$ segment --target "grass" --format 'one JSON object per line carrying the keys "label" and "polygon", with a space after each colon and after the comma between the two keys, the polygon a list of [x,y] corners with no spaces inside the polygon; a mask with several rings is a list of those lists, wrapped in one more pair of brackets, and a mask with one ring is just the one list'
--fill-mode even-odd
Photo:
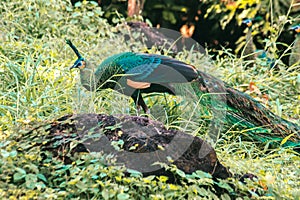
{"label": "grass", "polygon": [[[62,162],[48,155],[49,161],[48,166],[37,166],[41,157],[39,149],[22,153],[17,150],[33,144],[26,138],[16,143],[15,138],[38,124],[44,123],[69,113],[93,112],[111,114],[137,114],[134,104],[129,98],[110,90],[97,93],[88,92],[80,86],[78,72],[68,70],[77,57],[65,43],[66,38],[71,39],[79,49],[83,56],[96,63],[113,54],[131,50],[126,42],[120,42],[122,39],[102,16],[102,9],[92,9],[96,6],[88,2],[74,8],[68,2],[55,0],[51,1],[31,1],[4,2],[0,2],[0,36],[1,40],[0,47],[0,149],[0,195],[4,198],[16,199],[63,198],[106,198],[122,199],[147,197],[155,199],[190,197],[192,199],[198,199],[206,193],[212,199],[216,198],[211,189],[205,190],[200,186],[210,184],[208,179],[189,179],[190,185],[173,185],[168,183],[161,177],[124,177],[124,169],[115,167],[107,167],[100,162],[96,164],[93,160],[102,160],[100,155],[78,155],[78,161],[71,166],[63,166]],[[256,60],[257,66],[246,70],[244,61],[224,49],[225,57],[219,57],[213,61],[196,53],[184,52],[178,55],[179,59],[191,63],[199,68],[220,78],[236,88],[249,93],[260,101],[264,102],[261,96],[248,89],[249,83],[253,82],[260,91],[267,94],[269,99],[266,106],[275,113],[288,120],[299,123],[300,110],[299,97],[299,77],[300,65],[295,65],[292,69],[280,64],[276,72],[260,64],[260,60]],[[264,148],[252,142],[242,141],[239,132],[229,131],[213,144],[222,163],[236,174],[248,172],[255,174],[268,189],[264,192],[265,196],[254,198],[271,199],[300,199],[300,194],[300,159],[299,155],[291,150],[280,148],[267,151],[267,143]],[[162,121],[168,128],[178,128],[207,139],[207,135],[204,119],[191,118],[185,114],[185,107],[179,103],[181,99],[166,95],[145,98],[153,111],[152,118]],[[243,185],[233,179],[223,182],[233,184],[246,193],[261,187],[256,182]],[[65,167],[68,167],[71,174],[67,176]],[[139,51],[138,44],[133,51]],[[46,171],[52,175],[45,177]],[[92,179],[100,175],[102,179]]]}

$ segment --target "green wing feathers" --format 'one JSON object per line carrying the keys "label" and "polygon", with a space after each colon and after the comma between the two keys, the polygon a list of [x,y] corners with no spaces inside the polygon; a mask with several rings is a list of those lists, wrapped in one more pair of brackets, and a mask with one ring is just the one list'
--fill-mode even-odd
{"label": "green wing feathers", "polygon": [[129,76],[131,80],[139,82],[160,83],[176,83],[189,82],[197,78],[198,76],[197,70],[193,66],[177,60],[175,59],[160,55],[139,53],[126,52],[112,56],[103,61],[97,69],[95,74],[98,76],[101,74],[107,74],[114,75],[118,73],[125,74]]}

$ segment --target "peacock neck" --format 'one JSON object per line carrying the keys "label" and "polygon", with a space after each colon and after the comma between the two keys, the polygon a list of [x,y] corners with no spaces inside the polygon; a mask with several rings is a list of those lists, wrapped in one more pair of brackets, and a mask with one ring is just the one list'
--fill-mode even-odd
{"label": "peacock neck", "polygon": [[92,91],[96,90],[96,83],[94,71],[95,71],[94,67],[91,66],[89,62],[86,62],[86,67],[82,69],[80,69],[80,75],[81,83],[87,90]]}
{"label": "peacock neck", "polygon": [[299,62],[300,58],[300,34],[298,33],[297,32],[295,40],[293,45],[291,54],[289,58],[289,65],[291,66]]}
{"label": "peacock neck", "polygon": [[296,33],[294,36],[295,40],[294,38],[294,43],[299,43],[300,39],[300,33]]}
{"label": "peacock neck", "polygon": [[252,27],[249,27],[249,29],[246,35],[246,43],[244,48],[243,57],[245,54],[245,60],[255,60],[255,57],[254,53],[256,49],[254,44],[253,41],[252,31]]}

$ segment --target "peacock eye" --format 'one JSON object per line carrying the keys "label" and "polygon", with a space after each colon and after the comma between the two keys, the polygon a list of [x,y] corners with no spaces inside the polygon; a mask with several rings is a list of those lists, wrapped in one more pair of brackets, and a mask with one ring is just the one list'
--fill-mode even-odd
{"label": "peacock eye", "polygon": [[85,61],[81,61],[78,66],[79,69],[81,69],[85,68],[86,64]]}

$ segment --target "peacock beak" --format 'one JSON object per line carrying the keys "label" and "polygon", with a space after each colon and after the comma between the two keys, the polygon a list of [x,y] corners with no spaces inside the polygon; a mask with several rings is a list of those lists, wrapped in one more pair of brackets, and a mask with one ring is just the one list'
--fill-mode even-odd
{"label": "peacock beak", "polygon": [[77,68],[82,69],[85,67],[85,63],[84,58],[80,57],[82,58],[77,59],[73,65],[73,66],[70,67],[70,70],[73,69]]}
{"label": "peacock beak", "polygon": [[246,24],[247,27],[251,27],[252,25],[252,20],[248,19],[246,19],[241,22],[245,24]]}
{"label": "peacock beak", "polygon": [[296,32],[296,33],[300,33],[300,25],[296,26],[290,28],[288,29]]}

